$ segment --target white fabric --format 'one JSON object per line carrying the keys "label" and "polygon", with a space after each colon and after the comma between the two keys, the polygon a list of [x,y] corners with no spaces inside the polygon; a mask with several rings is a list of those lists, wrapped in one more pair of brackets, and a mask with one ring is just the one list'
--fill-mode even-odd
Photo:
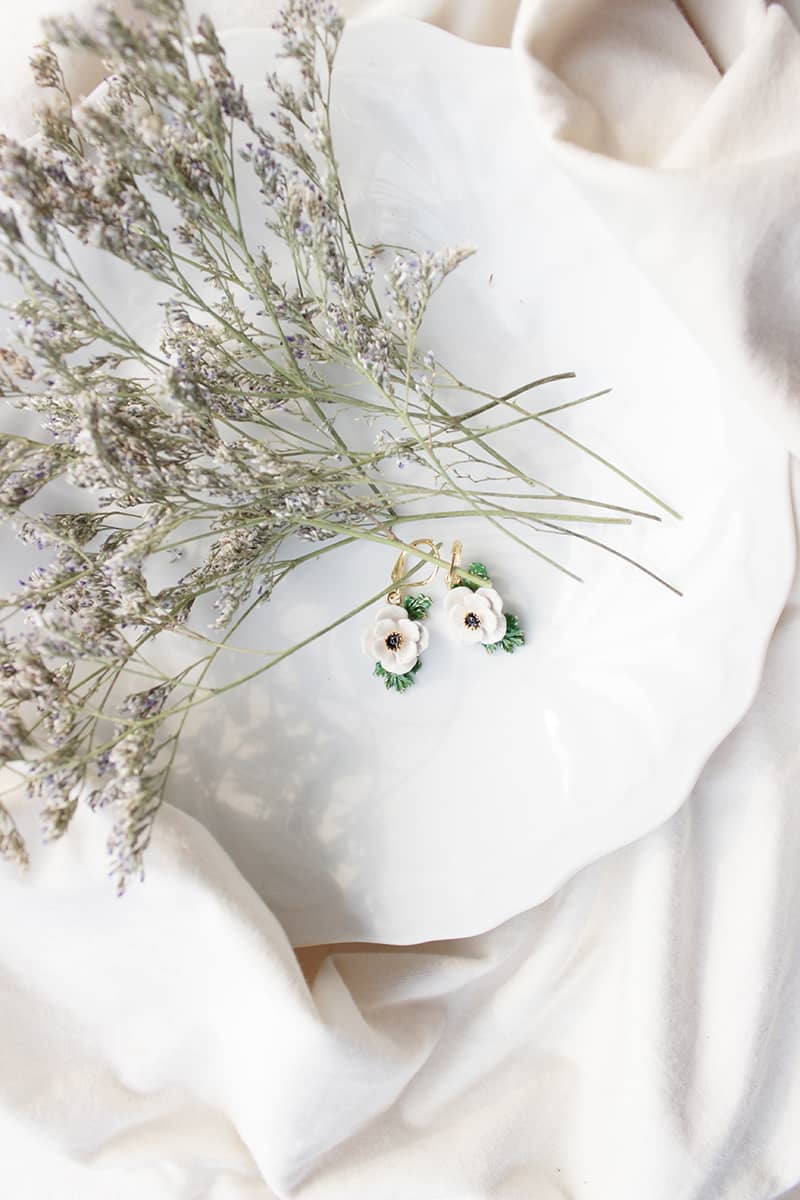
{"label": "white fabric", "polygon": [[547,1200],[612,1196],[621,1200],[768,1200],[800,1178],[800,952],[794,935],[800,916],[797,858],[800,851],[798,716],[789,703],[800,666],[800,585],[796,587],[774,641],[761,694],[748,720],[716,753],[692,799],[666,827],[586,870],[549,902],[480,938],[400,950],[365,947],[325,959],[309,996],[279,926],[203,828],[170,809],[160,825],[146,885],[119,905],[97,867],[102,829],[86,818],[77,836],[38,856],[29,879],[0,875],[3,912],[0,955],[7,978],[1,995],[0,1146],[15,1200],[44,1200],[48,1197],[249,1200],[291,1196],[309,1200]]}
{"label": "white fabric", "polygon": [[774,424],[794,453],[800,451],[800,358],[798,354],[800,283],[793,267],[800,246],[795,197],[800,186],[800,33],[784,7],[762,0],[737,0],[723,4],[689,0],[684,6],[653,0],[524,0],[514,34],[516,59],[535,130],[554,139],[554,151],[571,178],[717,362],[728,386],[751,398]]}
{"label": "white fabric", "polygon": [[[272,1200],[552,1200],[788,1200],[800,1178],[800,892],[796,868],[800,839],[797,679],[800,668],[800,585],[797,581],[771,647],[763,685],[749,716],[713,757],[688,804],[661,830],[585,870],[549,902],[476,939],[405,949],[362,948],[326,957],[309,993],[279,925],[203,828],[171,810],[160,824],[147,884],[118,904],[97,868],[102,830],[95,820],[36,860],[28,879],[0,872],[0,1162],[13,1200],[140,1200]],[[558,138],[564,169],[733,378],[797,446],[791,358],[796,306],[789,209],[795,178],[796,34],[777,5],[695,3],[690,22],[668,1],[529,0],[516,27],[518,61],[535,128]],[[6,27],[5,54],[23,55],[31,7],[17,29]],[[25,115],[19,78],[6,68],[3,94]],[[215,16],[240,23],[233,0],[217,0]],[[250,3],[246,18],[254,21],[271,6]],[[737,63],[720,84],[714,64]],[[434,18],[449,6],[417,5]]]}

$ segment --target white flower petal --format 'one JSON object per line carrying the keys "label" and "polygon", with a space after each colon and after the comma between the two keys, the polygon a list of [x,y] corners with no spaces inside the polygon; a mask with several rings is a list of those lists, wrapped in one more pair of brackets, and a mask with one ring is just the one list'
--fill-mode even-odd
{"label": "white flower petal", "polygon": [[395,657],[395,673],[402,674],[406,673],[414,667],[418,659],[417,648],[415,643],[409,642],[396,652]]}
{"label": "white flower petal", "polygon": [[381,636],[385,637],[392,633],[400,633],[399,623],[395,620],[383,619],[375,622],[373,629],[376,636]]}
{"label": "white flower petal", "polygon": [[489,642],[496,640],[496,632],[502,619],[502,614],[498,615],[490,609],[480,614],[481,625],[483,630],[482,641]]}
{"label": "white flower petal", "polygon": [[484,600],[488,601],[490,607],[498,616],[503,612],[503,602],[502,598],[496,590],[488,587],[484,588],[483,587],[478,589],[477,595],[481,596]]}
{"label": "white flower petal", "polygon": [[380,662],[381,666],[387,671],[391,673],[405,673],[402,671],[398,671],[397,667],[396,654],[382,645],[379,650],[376,656],[376,661]]}
{"label": "white flower petal", "polygon": [[417,644],[417,650],[419,654],[428,647],[429,641],[429,630],[425,624],[419,624],[419,631],[420,635]]}
{"label": "white flower petal", "polygon": [[479,636],[484,617],[491,614],[485,606],[475,602],[475,597],[470,593],[470,601],[463,606],[452,610],[450,616],[453,623],[461,636],[473,638],[477,635]]}
{"label": "white flower petal", "polygon": [[501,613],[498,618],[498,626],[494,633],[489,636],[487,630],[483,640],[485,644],[494,644],[500,641],[505,637],[507,630],[507,621],[505,616]]}
{"label": "white flower petal", "polygon": [[474,610],[481,613],[493,611],[492,600],[484,594],[484,589],[479,589],[473,594],[472,601],[472,606]]}
{"label": "white flower petal", "polygon": [[395,653],[386,646],[386,641],[384,637],[374,637],[370,646],[370,652],[375,659],[380,659],[383,654],[391,654]]}
{"label": "white flower petal", "polygon": [[410,641],[417,642],[420,636],[420,627],[418,623],[409,619],[399,621],[397,627],[402,636]]}
{"label": "white flower petal", "polygon": [[473,594],[470,588],[460,586],[450,590],[447,594],[444,602],[446,611],[450,612],[456,609],[460,609],[465,607],[472,602]]}
{"label": "white flower petal", "polygon": [[479,639],[481,627],[480,622],[474,629],[465,623],[469,610],[465,608],[453,610],[450,615],[451,627],[456,635],[459,639],[472,640]]}
{"label": "white flower petal", "polygon": [[385,620],[397,621],[401,619],[407,618],[408,614],[405,608],[399,605],[385,605],[375,614],[375,623]]}

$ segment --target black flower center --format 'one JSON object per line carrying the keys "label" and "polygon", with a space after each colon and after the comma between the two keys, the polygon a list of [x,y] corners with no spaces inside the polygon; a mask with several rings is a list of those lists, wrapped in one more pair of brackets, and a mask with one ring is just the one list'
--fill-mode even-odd
{"label": "black flower center", "polygon": [[402,645],[404,640],[401,634],[397,632],[392,632],[385,638],[385,644],[388,649],[392,651],[398,650]]}
{"label": "black flower center", "polygon": [[481,623],[479,616],[473,612],[469,612],[465,615],[464,622],[465,626],[470,629],[476,629],[480,627]]}

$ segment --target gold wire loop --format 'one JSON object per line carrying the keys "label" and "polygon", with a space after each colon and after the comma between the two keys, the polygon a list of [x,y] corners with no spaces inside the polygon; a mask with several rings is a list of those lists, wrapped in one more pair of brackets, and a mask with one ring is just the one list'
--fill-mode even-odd
{"label": "gold wire loop", "polygon": [[447,577],[447,584],[450,589],[457,586],[461,578],[460,574],[457,574],[456,569],[461,565],[463,547],[460,540],[455,540],[453,544],[450,566]]}
{"label": "gold wire loop", "polygon": [[[394,586],[387,595],[387,603],[400,605],[402,599],[402,593],[403,589],[402,582],[407,573],[406,564],[408,551],[404,549],[400,554],[392,570],[391,577]],[[430,539],[422,538],[411,541],[410,546],[415,547],[428,547],[433,555],[437,554],[438,546]],[[409,581],[409,586],[425,586],[433,580],[439,569],[438,564],[434,563],[430,574],[422,580]]]}

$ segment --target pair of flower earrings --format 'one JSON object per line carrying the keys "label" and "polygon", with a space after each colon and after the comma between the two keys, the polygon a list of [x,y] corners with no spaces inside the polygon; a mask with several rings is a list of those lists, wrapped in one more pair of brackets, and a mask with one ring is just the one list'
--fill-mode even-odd
{"label": "pair of flower earrings", "polygon": [[[376,614],[373,622],[363,635],[362,650],[375,661],[374,674],[383,679],[386,687],[402,693],[414,684],[421,658],[429,643],[429,633],[425,621],[433,602],[429,595],[422,593],[408,594],[409,587],[421,587],[431,582],[438,571],[437,564],[425,580],[415,583],[407,581],[407,550],[402,551],[392,571],[392,587],[386,596],[387,603]],[[502,649],[510,654],[524,644],[525,638],[518,617],[503,611],[503,600],[493,587],[486,568],[481,562],[472,562],[466,570],[461,569],[462,543],[454,541],[448,575],[445,609],[451,633],[464,642],[482,645],[490,654]],[[417,539],[409,544],[413,548],[428,547],[432,556],[438,555],[439,547],[429,539]]]}

